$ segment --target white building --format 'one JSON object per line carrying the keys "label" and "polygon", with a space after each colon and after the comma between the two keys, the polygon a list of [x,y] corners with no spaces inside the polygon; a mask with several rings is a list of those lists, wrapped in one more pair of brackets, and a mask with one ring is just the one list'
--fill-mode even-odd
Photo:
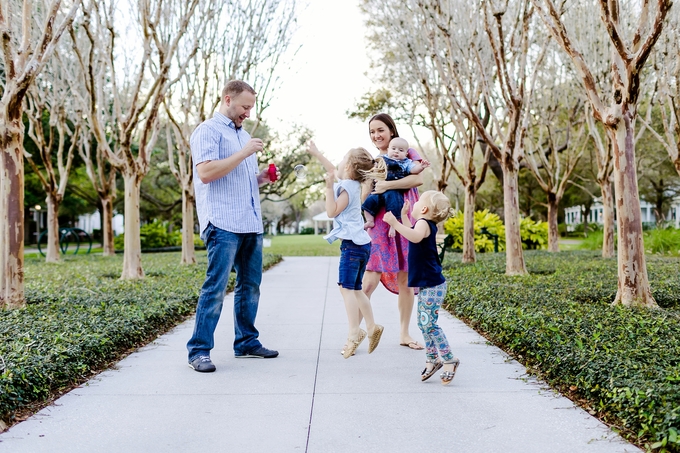
{"label": "white building", "polygon": [[[584,223],[583,215],[584,205],[565,207],[565,221],[568,230],[576,225]],[[596,198],[591,208],[587,219],[588,223],[592,223],[603,224],[603,206],[600,199]],[[642,218],[642,223],[656,223],[655,206],[643,200],[640,201]],[[680,199],[676,199],[672,204],[666,217],[666,220],[673,222],[676,228],[680,228]]]}
{"label": "white building", "polygon": [[[99,211],[95,211],[94,213],[79,216],[76,227],[81,229],[91,235],[94,229],[101,230],[101,217]],[[121,214],[115,214],[112,219],[114,235],[119,235],[124,233],[124,216]]]}

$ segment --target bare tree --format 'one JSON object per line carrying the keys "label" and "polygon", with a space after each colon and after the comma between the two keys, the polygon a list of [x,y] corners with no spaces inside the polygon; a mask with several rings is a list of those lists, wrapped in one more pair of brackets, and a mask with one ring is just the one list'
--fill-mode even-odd
{"label": "bare tree", "polygon": [[[643,67],[663,28],[664,20],[671,6],[670,0],[656,0],[654,8],[649,0],[644,2],[637,8],[633,5],[627,5],[629,9],[623,14],[619,0],[599,0],[602,20],[613,48],[610,78],[613,95],[608,107],[603,101],[598,91],[594,76],[580,51],[576,47],[562,19],[562,12],[557,9],[552,0],[531,0],[550,31],[574,63],[592,107],[594,117],[602,123],[611,142],[614,161],[615,193],[618,216],[618,287],[615,303],[638,306],[655,307],[648,280],[643,240],[641,215],[635,161],[635,126],[640,90],[640,79]],[[636,19],[627,23],[623,18]]]}
{"label": "bare tree", "polygon": [[69,80],[76,108],[85,113],[77,118],[82,130],[78,152],[85,164],[86,172],[97,194],[101,217],[103,256],[115,256],[113,221],[113,204],[116,197],[116,169],[108,161],[106,151],[114,146],[112,142],[114,137],[109,133],[105,133],[106,143],[101,142],[95,134],[88,119],[95,115],[98,122],[104,131],[114,130],[113,94],[111,84],[101,82],[110,78],[111,74],[108,69],[100,40],[105,32],[97,21],[93,20],[92,12],[93,4],[88,2],[83,12],[74,22],[75,26],[70,29],[70,45],[75,56],[76,63],[65,69],[70,70]]}
{"label": "bare tree", "polygon": [[548,214],[548,251],[559,252],[558,208],[566,190],[571,184],[570,177],[584,153],[586,141],[582,140],[585,130],[585,123],[583,119],[583,105],[576,87],[571,82],[571,76],[564,65],[556,58],[549,58],[542,70],[539,84],[534,95],[532,122],[527,139],[527,151],[524,161],[546,195]]}
{"label": "bare tree", "polygon": [[[367,18],[366,22],[370,31],[369,43],[379,56],[376,68],[380,70],[379,80],[383,88],[376,93],[377,98],[389,92],[387,102],[371,102],[373,98],[369,97],[368,106],[382,107],[382,104],[390,104],[397,109],[390,114],[408,123],[422,152],[435,153],[429,159],[440,164],[439,169],[432,167],[438,190],[445,191],[448,185],[456,152],[454,137],[455,129],[451,123],[447,101],[441,79],[430,56],[429,40],[427,35],[421,33],[423,15],[414,1],[397,1],[365,0],[360,7]],[[415,126],[425,127],[430,133],[432,147],[423,146]],[[364,119],[378,111],[364,111],[352,114]],[[395,102],[388,102],[392,97],[396,98]]]}
{"label": "bare tree", "polygon": [[[456,89],[448,72],[441,69],[442,65],[452,69],[453,61],[432,50],[432,37],[424,26],[430,17],[420,2],[387,2],[365,1],[363,7],[370,19],[368,23],[373,32],[371,40],[376,49],[381,51],[380,65],[384,67],[385,73],[381,78],[383,84],[399,94],[401,108],[410,125],[416,124],[425,127],[430,131],[436,160],[440,165],[438,171],[433,167],[438,188],[442,192],[448,187],[450,174],[455,174],[465,188],[465,225],[463,262],[475,262],[474,241],[474,213],[476,192],[484,181],[488,162],[488,153],[482,153],[484,157],[480,174],[476,168],[474,151],[478,142],[476,129],[460,112],[456,97],[450,91]],[[481,108],[482,84],[477,82],[473,102],[477,108]],[[466,29],[470,28],[467,16],[451,27],[465,24]],[[390,47],[389,52],[382,52],[385,45]],[[473,12],[471,7],[462,14]],[[414,133],[419,144],[418,135]]]}
{"label": "bare tree", "polygon": [[590,108],[589,108],[585,116],[589,134],[595,146],[595,159],[597,163],[597,173],[595,178],[597,183],[600,188],[601,198],[601,202],[603,206],[603,237],[602,258],[612,258],[614,254],[614,198],[612,188],[613,166],[613,156],[611,144],[609,136],[601,131],[596,124]]}
{"label": "bare tree", "polygon": [[[518,275],[527,273],[521,243],[518,191],[519,164],[524,155],[524,146],[531,96],[532,76],[540,66],[549,40],[541,38],[534,24],[532,8],[528,0],[517,2],[484,0],[479,3],[453,0],[443,2],[419,0],[420,7],[426,12],[437,32],[430,28],[436,53],[453,60],[453,70],[446,71],[456,90],[448,90],[457,97],[457,106],[475,128],[501,165],[503,176],[504,210],[506,237],[506,275]],[[488,131],[473,100],[474,86],[465,76],[466,72],[456,70],[467,57],[459,51],[470,44],[470,38],[459,40],[458,35],[460,28],[451,28],[452,19],[468,8],[481,12],[482,21],[468,37],[484,36],[479,45],[474,47],[476,68],[473,74],[482,80],[483,96],[491,114],[491,128],[503,144],[498,145],[494,136]],[[531,45],[542,40],[543,46]],[[462,14],[463,18],[470,19],[470,14]]]}
{"label": "bare tree", "polygon": [[680,9],[676,6],[669,16],[668,23],[655,49],[654,62],[654,71],[656,75],[656,85],[658,89],[658,101],[663,129],[662,131],[656,131],[652,126],[650,121],[643,121],[644,124],[665,148],[676,171],[680,176],[680,35]]}
{"label": "bare tree", "polygon": [[[58,262],[60,258],[58,212],[65,193],[75,150],[78,144],[80,127],[72,120],[76,112],[69,101],[72,97],[67,80],[68,74],[62,70],[64,63],[55,53],[35,82],[29,89],[26,99],[26,110],[29,126],[28,134],[38,149],[39,161],[44,169],[43,173],[32,155],[25,153],[28,163],[38,177],[46,193],[47,215],[47,245],[46,262]],[[55,150],[57,169],[53,164]]]}
{"label": "bare tree", "polygon": [[195,264],[194,243],[194,204],[193,173],[189,141],[192,130],[215,111],[221,99],[221,90],[228,80],[237,78],[250,81],[258,92],[256,113],[257,117],[251,128],[253,134],[260,124],[262,115],[268,106],[278,81],[277,74],[281,67],[279,60],[290,44],[296,12],[295,0],[259,0],[248,2],[236,1],[223,3],[220,10],[215,12],[211,21],[204,20],[190,24],[200,28],[188,33],[200,33],[200,29],[205,29],[205,36],[197,53],[190,47],[180,48],[176,54],[177,66],[181,65],[186,53],[194,54],[182,76],[170,90],[164,102],[165,110],[169,120],[166,135],[168,143],[168,160],[170,169],[182,188],[182,264]]}
{"label": "bare tree", "polygon": [[[95,49],[94,57],[100,59],[100,67],[106,68],[88,76],[92,81],[89,94],[87,114],[88,124],[111,165],[120,171],[124,179],[125,195],[125,233],[123,269],[121,279],[143,278],[144,274],[141,263],[140,218],[139,206],[141,181],[149,170],[150,155],[155,145],[160,127],[159,110],[169,87],[183,75],[193,54],[189,52],[185,54],[186,59],[178,64],[173,64],[175,55],[182,42],[188,42],[187,46],[195,52],[204,34],[185,34],[192,21],[209,21],[214,13],[213,3],[201,0],[180,1],[137,0],[128,10],[121,12],[114,1],[102,2],[92,1],[86,10],[91,20],[82,22]],[[121,13],[137,18],[133,28],[124,31],[128,38],[124,43],[117,39],[121,34]],[[114,127],[107,131],[104,116],[110,105]],[[105,84],[110,84],[111,100],[103,98]],[[132,44],[136,45],[130,49],[124,46]],[[138,39],[128,39],[136,34]]]}
{"label": "bare tree", "polygon": [[0,3],[1,74],[0,79],[0,211],[3,217],[0,223],[0,307],[21,307],[24,303],[23,236],[24,232],[23,223],[24,213],[23,200],[24,186],[23,149],[24,127],[22,122],[23,102],[26,93],[45,63],[52,54],[57,43],[72,21],[80,5],[80,0],[75,0],[65,7],[61,0],[43,1],[24,0],[20,8],[18,1]]}
{"label": "bare tree", "polygon": [[[422,29],[428,33],[431,47],[430,55],[444,87],[449,107],[448,113],[456,131],[455,136],[458,152],[452,169],[463,186],[465,194],[464,205],[463,262],[472,262],[476,261],[474,243],[474,216],[477,192],[485,180],[491,150],[481,137],[478,127],[486,128],[490,121],[491,113],[488,102],[485,98],[484,79],[478,76],[478,62],[483,53],[491,62],[491,52],[481,32],[482,24],[474,8],[456,8],[455,15],[452,2],[439,7],[434,3],[426,3],[421,1],[419,6],[425,13],[426,28]],[[475,152],[478,142],[484,157],[479,175],[475,165]],[[471,112],[482,118],[476,124],[471,120],[461,102],[464,97],[467,101]]]}

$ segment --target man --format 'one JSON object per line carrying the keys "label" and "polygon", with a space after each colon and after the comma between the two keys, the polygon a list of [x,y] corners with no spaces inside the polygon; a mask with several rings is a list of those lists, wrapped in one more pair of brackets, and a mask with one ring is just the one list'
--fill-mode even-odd
{"label": "man", "polygon": [[263,228],[259,198],[259,186],[271,182],[267,170],[258,171],[256,153],[264,148],[262,140],[251,137],[242,127],[243,121],[248,118],[256,100],[254,89],[243,81],[232,80],[223,88],[220,107],[213,117],[200,124],[193,133],[190,140],[192,153],[196,203],[202,238],[208,251],[208,269],[198,302],[194,332],[187,345],[189,366],[199,372],[212,372],[216,369],[210,358],[210,352],[214,345],[214,332],[220,316],[230,272],[233,267],[236,271],[236,285],[234,293],[235,357],[275,358],[279,352],[264,348],[258,339],[259,333],[254,324],[258,308],[262,270],[262,250]]}

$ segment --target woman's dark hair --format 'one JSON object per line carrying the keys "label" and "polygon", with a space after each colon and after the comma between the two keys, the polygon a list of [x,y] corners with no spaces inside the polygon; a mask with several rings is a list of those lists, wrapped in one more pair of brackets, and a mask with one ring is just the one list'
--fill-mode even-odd
{"label": "woman's dark hair", "polygon": [[370,129],[370,123],[375,120],[381,121],[387,126],[391,133],[392,138],[399,137],[395,122],[388,114],[384,113],[378,113],[369,119],[369,131]]}

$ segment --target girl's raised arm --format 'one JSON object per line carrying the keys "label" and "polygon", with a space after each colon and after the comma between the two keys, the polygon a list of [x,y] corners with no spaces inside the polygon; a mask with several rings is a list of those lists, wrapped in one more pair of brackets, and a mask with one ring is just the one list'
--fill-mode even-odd
{"label": "girl's raised arm", "polygon": [[308,152],[319,160],[328,173],[335,172],[336,168],[318,149],[315,144],[311,139],[309,142]]}

